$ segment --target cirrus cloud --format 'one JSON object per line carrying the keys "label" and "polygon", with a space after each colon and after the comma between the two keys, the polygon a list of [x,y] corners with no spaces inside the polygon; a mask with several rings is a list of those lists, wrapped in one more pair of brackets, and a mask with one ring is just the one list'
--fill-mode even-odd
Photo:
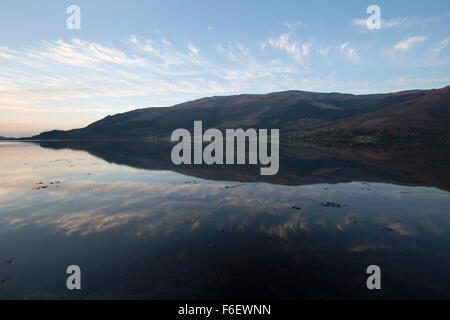
{"label": "cirrus cloud", "polygon": [[394,47],[395,50],[398,51],[406,51],[410,50],[413,46],[419,43],[421,43],[427,40],[427,37],[425,36],[414,36],[398,42]]}

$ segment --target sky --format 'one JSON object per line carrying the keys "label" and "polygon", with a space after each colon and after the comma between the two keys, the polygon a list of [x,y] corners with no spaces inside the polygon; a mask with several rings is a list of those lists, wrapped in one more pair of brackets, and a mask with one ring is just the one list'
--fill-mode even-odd
{"label": "sky", "polygon": [[[296,90],[361,94],[391,92],[404,90],[440,88],[450,84],[450,4],[449,0],[405,1],[358,0],[350,1],[292,1],[234,0],[148,1],[20,0],[0,0],[0,136],[24,137],[48,130],[79,128],[106,116],[139,108],[168,106],[207,96]],[[379,29],[369,29],[366,22],[373,12],[367,13],[369,5],[377,5],[380,9],[381,24]],[[80,7],[80,29],[68,29],[67,20],[73,24],[72,12],[66,13],[70,4]]]}

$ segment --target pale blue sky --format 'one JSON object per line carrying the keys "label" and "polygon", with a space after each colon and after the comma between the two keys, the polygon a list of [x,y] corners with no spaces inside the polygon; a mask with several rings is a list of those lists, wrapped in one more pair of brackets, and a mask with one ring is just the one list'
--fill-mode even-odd
{"label": "pale blue sky", "polygon": [[[293,89],[326,92],[366,93],[389,92],[416,88],[423,89],[444,87],[450,83],[450,2],[446,0],[412,1],[215,1],[80,1],[44,1],[0,0],[0,135],[23,136],[50,129],[66,129],[84,126],[107,115],[143,107],[167,106],[205,96],[245,93],[263,93]],[[381,7],[381,30],[368,30],[365,24],[367,7],[373,3]],[[81,30],[68,30],[66,8],[73,3],[81,8]]]}

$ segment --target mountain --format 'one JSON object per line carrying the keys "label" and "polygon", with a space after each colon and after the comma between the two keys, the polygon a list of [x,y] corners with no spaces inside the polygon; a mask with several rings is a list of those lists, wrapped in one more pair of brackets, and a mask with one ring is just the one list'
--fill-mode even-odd
{"label": "mountain", "polygon": [[229,96],[217,96],[200,99],[168,107],[139,109],[107,117],[84,128],[67,131],[51,131],[42,133],[31,139],[62,139],[129,138],[168,137],[177,127],[193,130],[193,120],[202,120],[204,129],[212,127],[221,129],[230,128],[279,128],[282,135],[289,134],[293,137],[306,135],[312,137],[328,136],[331,131],[338,137],[340,132],[346,135],[365,133],[393,133],[392,128],[396,130],[410,130],[415,133],[430,134],[428,133],[448,134],[450,126],[450,86],[435,90],[416,90],[385,94],[358,95],[335,93],[319,93],[299,91],[290,91],[265,94],[248,94]]}
{"label": "mountain", "polygon": [[446,136],[448,141],[450,130],[450,85],[444,88],[436,90],[416,91],[418,95],[416,98],[387,105],[375,111],[353,117],[336,122],[332,128],[323,128],[315,131],[310,135],[315,136],[344,137],[350,135],[354,136],[359,135],[400,137],[405,136],[411,137],[424,136]]}

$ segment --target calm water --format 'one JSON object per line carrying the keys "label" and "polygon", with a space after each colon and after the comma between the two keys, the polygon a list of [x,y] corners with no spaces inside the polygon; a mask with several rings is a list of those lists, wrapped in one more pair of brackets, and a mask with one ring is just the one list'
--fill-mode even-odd
{"label": "calm water", "polygon": [[[282,151],[280,162],[280,174],[265,181],[250,168],[174,168],[170,163],[170,154],[151,143],[140,147],[99,145],[86,147],[59,145],[39,145],[31,143],[0,142],[0,295],[1,299],[82,298],[210,299],[222,298],[450,298],[450,196],[446,172],[427,174],[411,165],[415,175],[387,158],[385,167],[375,156],[372,162],[308,148]],[[382,290],[374,292],[366,289],[366,267],[373,264],[380,265],[382,273]],[[82,291],[66,290],[66,267],[72,264],[80,265],[82,272]],[[446,167],[444,162],[435,161],[435,168]],[[324,206],[329,201],[340,206]]]}

